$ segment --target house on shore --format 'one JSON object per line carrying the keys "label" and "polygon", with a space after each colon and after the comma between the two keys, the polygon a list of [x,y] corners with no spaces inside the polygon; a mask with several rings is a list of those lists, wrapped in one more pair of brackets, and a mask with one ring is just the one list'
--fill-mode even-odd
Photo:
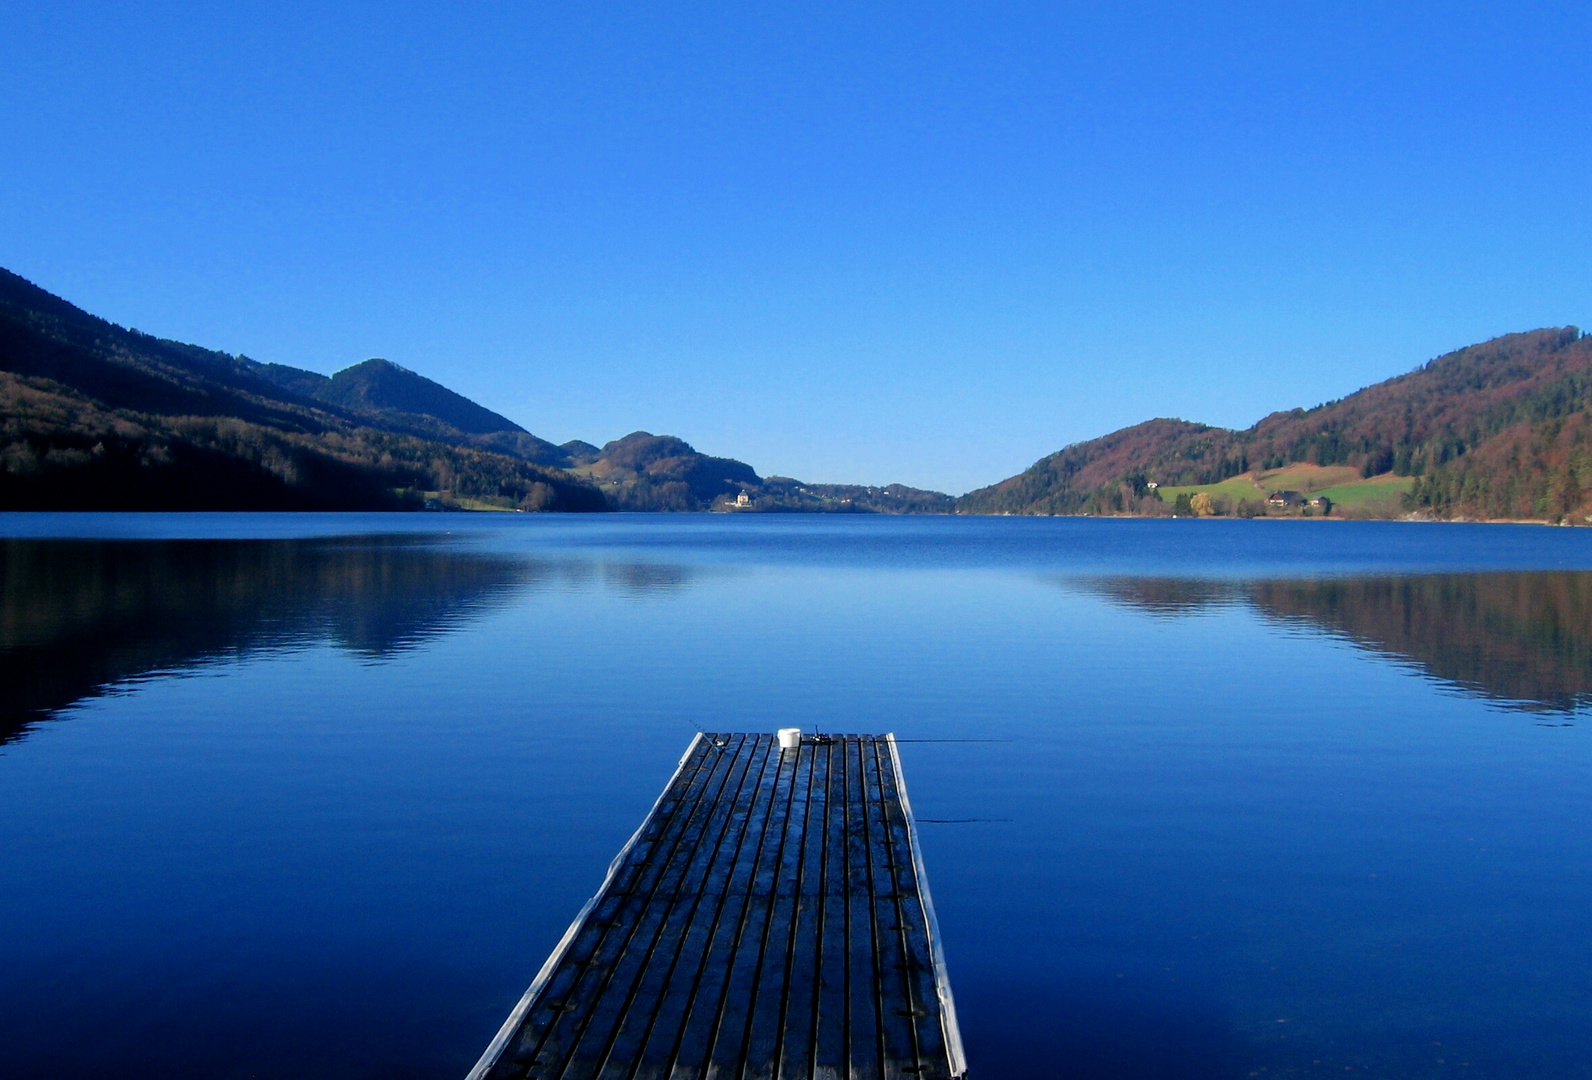
{"label": "house on shore", "polygon": [[1304,508],[1307,513],[1311,512],[1325,516],[1330,513],[1332,502],[1327,496],[1307,496],[1299,492],[1290,490],[1280,490],[1269,495],[1266,500],[1266,508],[1274,510],[1281,509],[1285,510]]}

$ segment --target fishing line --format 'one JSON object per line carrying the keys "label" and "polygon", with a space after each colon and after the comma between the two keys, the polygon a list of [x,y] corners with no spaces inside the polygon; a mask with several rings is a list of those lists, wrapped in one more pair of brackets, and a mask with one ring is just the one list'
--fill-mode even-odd
{"label": "fishing line", "polygon": [[968,738],[964,739],[906,738],[898,738],[894,740],[899,744],[910,743],[1009,743],[1017,741],[1009,738]]}
{"label": "fishing line", "polygon": [[704,730],[698,723],[683,716],[677,716],[681,721],[687,723],[722,755],[725,751],[726,742],[720,742],[717,736]]}

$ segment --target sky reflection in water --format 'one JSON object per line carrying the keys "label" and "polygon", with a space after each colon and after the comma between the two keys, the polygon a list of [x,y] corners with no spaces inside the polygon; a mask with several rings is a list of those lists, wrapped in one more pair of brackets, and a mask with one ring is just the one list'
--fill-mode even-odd
{"label": "sky reflection in water", "polygon": [[1465,1075],[1589,1076],[1592,960],[1585,717],[1592,687],[1592,543],[1561,530],[979,521],[200,517],[8,519],[9,532],[93,539],[19,539],[1,546],[0,866],[4,866],[0,1055],[24,1075],[462,1076],[654,797],[693,731],[820,727],[1001,741],[904,747],[914,802],[923,818],[978,821],[925,827],[927,856],[971,1060],[981,1076]]}

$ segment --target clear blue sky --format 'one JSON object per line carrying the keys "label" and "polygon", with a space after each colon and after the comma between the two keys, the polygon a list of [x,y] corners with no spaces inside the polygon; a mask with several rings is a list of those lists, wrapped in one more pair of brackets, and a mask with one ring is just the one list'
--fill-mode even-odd
{"label": "clear blue sky", "polygon": [[1160,414],[1244,427],[1272,409],[1330,400],[1461,345],[1513,330],[1592,321],[1592,4],[768,4],[82,4],[7,0],[0,20],[0,264],[124,326],[325,372],[381,355],[435,378],[551,439],[603,441],[642,427],[803,480],[910,483],[958,492],[1005,477],[1062,445]]}

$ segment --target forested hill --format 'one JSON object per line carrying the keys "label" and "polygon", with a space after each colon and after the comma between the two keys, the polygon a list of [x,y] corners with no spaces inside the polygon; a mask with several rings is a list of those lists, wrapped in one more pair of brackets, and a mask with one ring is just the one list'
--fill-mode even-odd
{"label": "forested hill", "polygon": [[540,510],[704,510],[727,507],[744,494],[751,512],[950,512],[951,497],[898,486],[809,485],[786,478],[762,478],[745,462],[703,454],[679,438],[637,432],[599,447],[577,440],[556,447],[508,419],[408,369],[380,358],[364,361],[331,376],[158,338],[96,317],[0,268],[0,509],[366,509],[432,506]]}
{"label": "forested hill", "polygon": [[1403,480],[1383,486],[1404,492],[1399,510],[1449,518],[1584,520],[1592,506],[1592,339],[1569,327],[1512,334],[1441,356],[1410,372],[1317,407],[1270,414],[1248,430],[1236,431],[1173,419],[1156,419],[1069,447],[1040,460],[1022,474],[963,496],[956,509],[961,513],[1102,514],[1164,511],[1153,484],[1163,489],[1207,485],[1305,463],[1369,481]]}
{"label": "forested hill", "polygon": [[395,413],[431,417],[469,435],[499,432],[525,433],[522,427],[435,382],[384,359],[375,358],[345,369],[329,377],[277,364],[260,365],[259,371],[272,381],[289,389],[298,389],[317,399],[365,413]]}
{"label": "forested hill", "polygon": [[[749,464],[732,459],[703,455],[679,438],[638,431],[600,447],[570,442],[562,447],[573,472],[594,482],[616,509],[643,511],[729,510],[757,513],[951,513],[956,500],[942,493],[896,485],[879,486],[812,484],[786,477],[760,477]],[[747,503],[737,502],[743,494]]]}
{"label": "forested hill", "polygon": [[[342,381],[147,335],[97,318],[9,272],[0,269],[0,509],[363,509],[419,507],[429,498],[533,509],[602,510],[608,505],[595,487],[550,464],[561,457],[558,449],[438,385],[393,365],[359,365]],[[480,433],[485,416],[503,422],[503,431]]]}

